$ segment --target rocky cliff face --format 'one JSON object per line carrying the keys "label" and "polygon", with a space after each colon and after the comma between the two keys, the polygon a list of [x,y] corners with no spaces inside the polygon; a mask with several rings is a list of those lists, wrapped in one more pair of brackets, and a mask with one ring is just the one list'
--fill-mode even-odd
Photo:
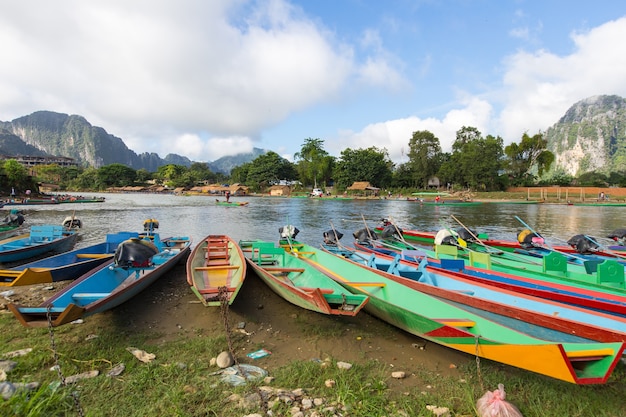
{"label": "rocky cliff face", "polygon": [[[114,163],[121,163],[136,169],[143,168],[155,172],[158,167],[170,163],[153,153],[145,153],[138,155],[127,147],[121,139],[106,132],[103,128],[94,126],[81,116],[58,113],[47,111],[39,111],[27,116],[21,117],[10,122],[2,122],[2,127],[28,145],[46,154],[75,158],[79,164],[96,168]],[[189,166],[192,162],[186,157],[170,157],[179,163]],[[13,148],[8,146],[4,153],[9,154],[20,154]]]}
{"label": "rocky cliff face", "polygon": [[608,96],[604,95],[591,97],[574,104],[559,121],[545,132],[545,137],[548,141],[548,149],[555,154],[556,159],[554,169],[560,169],[573,176],[578,176],[586,172],[595,171],[607,174],[626,170],[626,99],[615,95]]}

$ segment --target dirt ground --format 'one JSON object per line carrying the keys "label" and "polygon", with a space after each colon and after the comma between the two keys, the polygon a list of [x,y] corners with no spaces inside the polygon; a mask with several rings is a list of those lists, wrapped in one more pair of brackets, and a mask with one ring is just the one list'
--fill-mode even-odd
{"label": "dirt ground", "polygon": [[[296,360],[330,359],[352,363],[376,360],[388,368],[389,372],[404,371],[408,377],[402,380],[389,380],[389,387],[402,390],[412,386],[420,386],[425,383],[415,375],[416,370],[425,368],[435,373],[463,377],[456,367],[476,359],[468,355],[428,342],[389,325],[362,311],[355,317],[332,317],[302,309],[285,301],[269,289],[254,272],[249,272],[244,285],[235,302],[229,309],[229,325],[237,347],[235,353],[239,363],[250,363],[267,370],[271,376],[272,370]],[[115,320],[131,330],[151,329],[160,337],[155,343],[176,339],[183,335],[220,335],[226,332],[220,308],[204,307],[190,290],[186,281],[184,265],[177,265],[172,272],[132,300],[109,312],[86,318],[85,320]],[[47,285],[10,288],[16,293],[8,297],[17,304],[36,305],[64,285],[56,282],[54,291]],[[261,348],[271,351],[271,355],[255,360],[248,358],[246,354]],[[7,301],[0,296],[0,308],[6,309],[1,305]],[[0,292],[10,289],[4,286]]]}

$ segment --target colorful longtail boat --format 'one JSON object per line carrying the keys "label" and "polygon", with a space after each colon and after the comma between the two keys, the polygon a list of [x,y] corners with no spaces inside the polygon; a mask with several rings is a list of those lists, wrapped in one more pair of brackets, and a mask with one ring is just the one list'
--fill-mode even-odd
{"label": "colorful longtail boat", "polygon": [[224,300],[229,304],[233,303],[245,280],[247,269],[247,263],[239,245],[229,237],[224,235],[208,235],[194,249],[187,260],[186,266],[187,280],[192,290],[205,306],[220,306]]}
{"label": "colorful longtail boat", "polygon": [[553,333],[553,340],[533,336],[520,328],[510,327],[458,306],[448,301],[420,290],[429,286],[410,279],[379,272],[341,257],[304,244],[300,251],[287,255],[301,260],[332,278],[354,293],[369,296],[370,301],[365,307],[368,312],[393,325],[417,336],[453,349],[576,384],[601,384],[607,381],[623,352],[625,344],[621,341],[609,342],[599,342],[583,338],[573,339],[574,335],[547,329],[544,334]]}
{"label": "colorful longtail boat", "polygon": [[335,281],[310,266],[297,257],[290,256],[284,247],[277,247],[273,242],[253,241],[241,242],[240,245],[245,253],[248,264],[265,283],[277,294],[289,302],[305,309],[325,314],[355,316],[368,302],[368,295],[353,294]]}

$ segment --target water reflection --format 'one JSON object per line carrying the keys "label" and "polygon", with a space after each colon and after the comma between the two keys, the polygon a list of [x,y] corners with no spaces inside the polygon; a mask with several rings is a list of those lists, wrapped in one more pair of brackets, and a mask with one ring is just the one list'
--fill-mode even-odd
{"label": "water reflection", "polygon": [[[414,202],[391,200],[358,200],[252,197],[234,197],[243,201],[249,201],[249,205],[242,207],[217,206],[213,197],[145,194],[106,194],[106,202],[50,205],[25,208],[27,224],[61,223],[64,218],[73,214],[83,221],[82,238],[78,246],[91,244],[103,239],[105,234],[125,230],[139,230],[146,218],[156,218],[160,223],[159,231],[163,236],[180,235],[191,236],[195,242],[209,234],[227,234],[236,239],[261,239],[275,241],[278,237],[278,228],[286,224],[293,224],[301,230],[297,238],[313,245],[319,244],[323,232],[333,227],[345,234],[343,243],[349,243],[352,232],[367,225],[375,226],[381,218],[392,218],[401,228],[436,231],[444,227],[456,228],[460,225],[452,216],[467,227],[495,238],[513,239],[524,226],[516,217],[547,237],[558,238],[551,243],[557,243],[579,233],[603,237],[615,229],[626,226],[623,217],[626,207],[571,206],[546,204],[485,204],[465,207],[420,205]],[[82,194],[92,196],[100,196],[103,194]]]}

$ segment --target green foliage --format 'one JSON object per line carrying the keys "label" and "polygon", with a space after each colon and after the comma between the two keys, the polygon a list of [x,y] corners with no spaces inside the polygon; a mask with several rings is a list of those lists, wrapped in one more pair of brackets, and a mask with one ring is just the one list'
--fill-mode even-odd
{"label": "green foliage", "polygon": [[[290,162],[276,153],[270,151],[258,157],[247,166],[245,167],[246,171],[246,177],[244,183],[256,191],[259,191],[274,182],[284,179],[291,180],[297,177],[295,166]],[[238,171],[237,175],[241,175]]]}
{"label": "green foliage", "polygon": [[330,179],[334,162],[334,158],[328,155],[328,152],[324,150],[323,145],[324,141],[320,139],[307,138],[301,147],[301,151],[295,154],[293,158],[297,161],[296,168],[301,182],[306,186],[312,185],[315,189],[320,184],[325,186]]}
{"label": "green foliage", "polygon": [[439,139],[432,133],[428,131],[415,131],[409,142],[409,151],[408,155],[409,159],[408,166],[410,170],[410,175],[413,181],[413,185],[418,187],[427,188],[428,180],[437,174],[441,165],[442,156],[442,152]]}
{"label": "green foliage", "polygon": [[608,178],[605,174],[593,171],[595,172],[588,172],[583,174],[578,177],[577,182],[579,186],[608,187]]}
{"label": "green foliage", "polygon": [[488,135],[485,139],[475,127],[464,127],[457,132],[457,138],[452,147],[453,151],[451,155],[442,155],[443,162],[438,174],[441,181],[448,182],[479,191],[486,191],[501,190],[508,182],[499,174],[502,168],[503,142],[502,138]]}
{"label": "green foliage", "polygon": [[136,171],[133,169],[125,165],[115,163],[102,167],[98,169],[98,183],[105,187],[121,187],[129,184],[133,184],[136,178]]}
{"label": "green foliage", "polygon": [[19,188],[23,188],[29,184],[29,177],[27,169],[22,165],[14,159],[9,159],[4,162],[3,166],[3,171],[9,183],[13,187]]}
{"label": "green foliage", "polygon": [[504,151],[507,157],[508,171],[511,177],[513,185],[528,185],[529,178],[535,179],[530,170],[536,169],[540,177],[544,171],[548,171],[555,158],[554,154],[547,150],[547,141],[540,132],[532,137],[525,132],[519,144],[513,143],[505,147]]}
{"label": "green foliage", "polygon": [[392,176],[393,162],[390,160],[386,149],[379,149],[375,146],[370,148],[353,150],[349,148],[342,151],[340,158],[336,164],[333,177],[336,185],[339,189],[345,189],[357,181],[367,181],[375,187],[384,188],[391,184]]}

